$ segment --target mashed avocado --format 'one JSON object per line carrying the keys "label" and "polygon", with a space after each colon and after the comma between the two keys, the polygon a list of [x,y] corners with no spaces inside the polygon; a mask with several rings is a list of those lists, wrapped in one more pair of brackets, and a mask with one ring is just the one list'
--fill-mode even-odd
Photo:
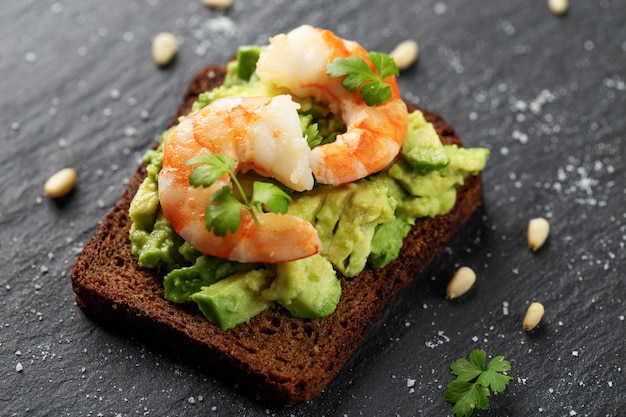
{"label": "mashed avocado", "polygon": [[[453,146],[443,146],[433,126],[425,120],[421,112],[417,111],[409,115],[409,129],[399,158],[389,169],[353,183],[338,187],[317,185],[313,190],[294,194],[287,212],[305,219],[314,225],[322,242],[323,248],[320,254],[301,260],[277,265],[245,264],[224,260],[200,253],[179,237],[162,214],[158,199],[157,180],[162,164],[162,146],[147,153],[145,159],[148,174],[131,203],[130,212],[132,223],[130,235],[133,252],[142,266],[156,269],[164,275],[165,298],[173,302],[195,302],[210,321],[226,330],[279,303],[295,317],[304,318],[322,317],[333,313],[342,293],[337,271],[349,279],[357,276],[368,264],[376,268],[384,267],[398,256],[404,238],[417,218],[445,214],[451,210],[456,200],[456,190],[468,176],[475,175],[485,167],[489,152],[481,148],[466,149]],[[254,71],[260,51],[260,47],[241,47],[236,61],[229,63],[227,76],[222,86],[202,94],[192,109],[200,109],[219,97],[270,95],[285,93],[277,87],[260,82]],[[299,113],[302,127],[312,147],[333,141],[345,128],[341,120],[326,108],[310,99],[302,99]]]}

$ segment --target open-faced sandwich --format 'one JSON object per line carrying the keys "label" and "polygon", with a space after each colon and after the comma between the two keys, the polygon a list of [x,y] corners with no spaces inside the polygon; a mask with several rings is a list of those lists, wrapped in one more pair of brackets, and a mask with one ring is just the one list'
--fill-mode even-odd
{"label": "open-faced sandwich", "polygon": [[270,39],[269,45],[240,47],[236,58],[224,67],[208,66],[192,80],[176,117],[155,148],[147,151],[145,162],[129,183],[124,195],[100,225],[75,264],[72,280],[78,304],[88,315],[153,339],[237,382],[268,402],[284,406],[311,399],[324,388],[358,346],[394,295],[434,258],[436,253],[481,203],[480,173],[489,153],[483,148],[466,149],[451,128],[437,115],[403,102],[396,82],[397,68],[389,56],[364,50],[359,44],[336,37],[332,32],[305,25]]}

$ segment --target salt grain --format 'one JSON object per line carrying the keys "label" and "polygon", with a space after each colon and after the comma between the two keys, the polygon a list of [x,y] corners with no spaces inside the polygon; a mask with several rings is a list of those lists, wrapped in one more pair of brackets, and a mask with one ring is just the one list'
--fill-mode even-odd
{"label": "salt grain", "polygon": [[58,14],[62,12],[63,10],[63,6],[61,3],[57,2],[57,3],[52,4],[50,9],[53,14]]}
{"label": "salt grain", "polygon": [[444,15],[447,11],[447,6],[443,3],[436,3],[434,7],[434,10],[435,14],[440,15]]}
{"label": "salt grain", "polygon": [[19,372],[23,371],[23,365],[19,362],[18,362],[15,367],[16,372]]}
{"label": "salt grain", "polygon": [[127,137],[131,137],[136,136],[137,132],[136,128],[132,127],[133,126],[129,126],[124,129],[124,135]]}
{"label": "salt grain", "polygon": [[28,63],[35,63],[37,60],[37,55],[33,52],[27,52],[25,55],[25,61]]}
{"label": "salt grain", "polygon": [[524,133],[517,130],[514,130],[512,134],[513,139],[514,139],[522,144],[524,144],[528,143],[528,135]]}

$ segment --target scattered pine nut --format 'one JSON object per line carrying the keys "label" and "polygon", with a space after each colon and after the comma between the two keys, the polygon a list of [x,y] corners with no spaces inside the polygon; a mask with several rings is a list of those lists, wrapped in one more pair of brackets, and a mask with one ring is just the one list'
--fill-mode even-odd
{"label": "scattered pine nut", "polygon": [[544,244],[548,237],[550,230],[550,224],[545,218],[539,217],[530,220],[528,224],[527,234],[528,244],[531,250],[536,251]]}
{"label": "scattered pine nut", "polygon": [[474,284],[476,280],[476,275],[474,271],[469,267],[463,266],[458,269],[453,277],[449,283],[446,290],[446,294],[448,299],[453,299],[461,296],[471,289]]}
{"label": "scattered pine nut", "polygon": [[548,0],[548,6],[551,12],[556,15],[560,16],[565,14],[567,12],[568,8],[568,0]]}
{"label": "scattered pine nut", "polygon": [[532,302],[528,308],[523,322],[523,328],[525,331],[529,331],[533,329],[538,325],[542,318],[545,310],[543,305],[538,302]]}
{"label": "scattered pine nut", "polygon": [[419,49],[417,42],[413,40],[405,40],[397,45],[389,54],[395,62],[398,68],[401,70],[407,69],[409,67],[417,60]]}
{"label": "scattered pine nut", "polygon": [[226,8],[230,7],[233,3],[234,0],[203,0],[203,4],[210,7],[217,8]]}
{"label": "scattered pine nut", "polygon": [[152,56],[155,63],[160,66],[164,66],[170,63],[177,51],[178,47],[178,43],[176,37],[172,33],[166,32],[161,32],[154,37],[152,44]]}
{"label": "scattered pine nut", "polygon": [[64,168],[51,176],[44,184],[44,193],[50,198],[58,198],[67,195],[71,191],[75,184],[77,177],[76,171],[72,168]]}

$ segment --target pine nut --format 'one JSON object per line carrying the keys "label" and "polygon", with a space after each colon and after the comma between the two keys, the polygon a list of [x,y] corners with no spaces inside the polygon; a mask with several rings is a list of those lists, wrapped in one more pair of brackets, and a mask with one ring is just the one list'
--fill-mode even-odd
{"label": "pine nut", "polygon": [[471,289],[474,284],[476,280],[476,275],[474,271],[469,267],[463,266],[458,269],[453,277],[449,283],[446,290],[446,294],[448,299],[453,299],[461,296]]}
{"label": "pine nut", "polygon": [[171,33],[167,32],[163,32],[156,35],[153,40],[152,47],[152,56],[155,63],[160,66],[165,66],[170,63],[177,51],[178,47],[178,43],[176,37]]}
{"label": "pine nut", "polygon": [[527,234],[528,244],[531,250],[536,251],[543,246],[548,237],[550,230],[550,224],[545,218],[539,217],[530,220],[528,224]]}
{"label": "pine nut", "polygon": [[532,302],[528,308],[523,322],[523,328],[525,331],[529,331],[533,329],[538,325],[542,318],[545,310],[543,305],[538,302]]}
{"label": "pine nut", "polygon": [[548,0],[548,6],[551,12],[556,15],[560,16],[565,14],[567,12],[568,8],[568,0]]}
{"label": "pine nut", "polygon": [[401,70],[407,69],[409,67],[417,60],[419,49],[417,42],[413,40],[405,40],[397,45],[389,54],[395,62],[398,68]]}
{"label": "pine nut", "polygon": [[76,171],[72,168],[64,168],[51,176],[44,184],[44,193],[50,198],[58,198],[67,195],[71,191],[75,184],[77,177]]}
{"label": "pine nut", "polygon": [[203,4],[210,7],[217,8],[226,8],[230,7],[233,3],[234,0],[203,0]]}

